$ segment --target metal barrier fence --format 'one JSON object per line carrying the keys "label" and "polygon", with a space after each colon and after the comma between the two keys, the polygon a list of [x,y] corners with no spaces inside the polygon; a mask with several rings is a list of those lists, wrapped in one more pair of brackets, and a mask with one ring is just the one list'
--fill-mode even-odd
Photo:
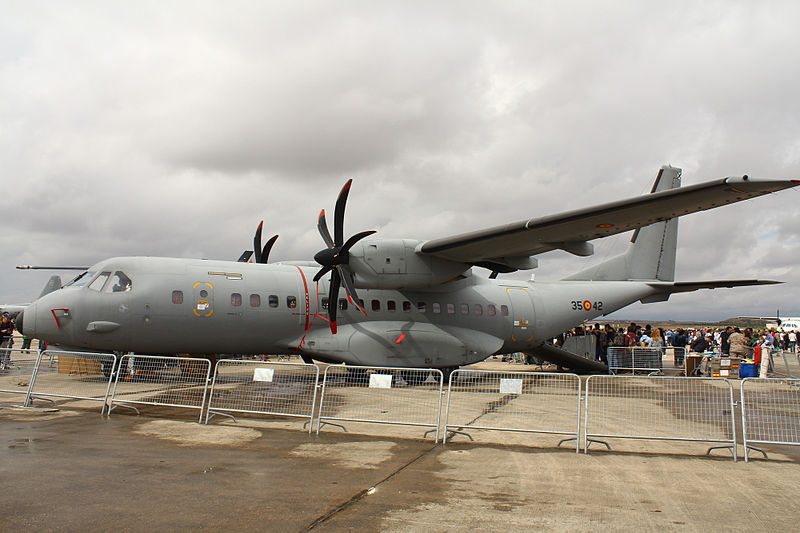
{"label": "metal barrier fence", "polygon": [[788,351],[779,349],[774,349],[769,351],[769,359],[770,363],[769,372],[769,377],[792,378],[800,378],[800,359],[798,355]]}
{"label": "metal barrier fence", "polygon": [[755,449],[767,456],[765,451],[750,445],[754,443],[792,445],[800,445],[800,379],[782,379],[744,378],[741,383],[741,404],[743,439],[745,461],[749,461],[749,449]]}
{"label": "metal barrier fence", "polygon": [[470,435],[463,430],[498,430],[565,435],[571,438],[562,439],[559,444],[574,439],[576,444],[576,454],[579,450],[581,386],[580,377],[575,374],[465,370],[458,369],[452,373],[449,380],[443,442],[447,441],[448,433]]}
{"label": "metal barrier fence", "polygon": [[620,371],[629,371],[635,374],[636,371],[644,371],[649,373],[660,372],[663,368],[663,362],[664,348],[634,347],[628,347],[612,346],[608,348],[608,365],[611,373],[616,373]]}
{"label": "metal barrier fence", "polygon": [[334,424],[330,421],[346,421],[428,427],[432,429],[424,434],[435,433],[435,442],[438,442],[441,409],[443,373],[436,369],[368,367],[352,367],[337,365],[327,367],[324,374],[317,429],[317,435],[322,425],[336,425],[345,429],[342,424]]}
{"label": "metal barrier fence", "polygon": [[213,416],[218,414],[235,418],[230,413],[246,413],[308,418],[309,434],[312,430],[320,371],[318,365],[299,363],[276,363],[240,360],[219,360],[216,365],[205,423]]}
{"label": "metal barrier fence", "polygon": [[198,422],[202,422],[211,364],[208,359],[151,356],[141,355],[125,355],[121,358],[109,405],[109,414],[118,405],[140,411],[128,404],[141,404],[196,409],[200,411]]}
{"label": "metal barrier fence", "polygon": [[584,429],[584,451],[588,452],[591,442],[599,442],[611,448],[607,442],[596,439],[605,438],[623,438],[653,440],[672,440],[720,443],[724,445],[710,447],[706,453],[717,448],[730,448],[735,462],[737,458],[733,405],[733,389],[730,381],[723,378],[702,378],[651,376],[609,376],[597,375],[588,377],[586,385]]}
{"label": "metal barrier fence", "polygon": [[101,415],[104,413],[113,377],[113,370],[116,366],[117,358],[114,354],[86,352],[76,352],[56,350],[47,350],[40,353],[31,376],[31,380],[25,404],[29,405],[33,399],[43,399],[56,403],[50,398],[66,398],[102,402]]}
{"label": "metal barrier fence", "polygon": [[39,354],[39,350],[26,350],[14,348],[0,348],[0,393],[9,393],[22,394],[26,395],[26,400],[30,387],[31,379]]}

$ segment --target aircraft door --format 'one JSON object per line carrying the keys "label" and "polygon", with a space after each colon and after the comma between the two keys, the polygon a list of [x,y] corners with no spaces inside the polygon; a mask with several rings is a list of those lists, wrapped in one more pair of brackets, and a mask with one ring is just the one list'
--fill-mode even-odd
{"label": "aircraft door", "polygon": [[533,341],[534,333],[534,308],[533,301],[529,292],[525,288],[517,287],[507,287],[506,289],[511,305],[511,316],[513,320],[512,341],[517,342],[529,342]]}
{"label": "aircraft door", "polygon": [[214,286],[209,282],[196,282],[194,285],[194,298],[193,302],[195,315],[202,318],[207,318],[212,316],[214,312]]}

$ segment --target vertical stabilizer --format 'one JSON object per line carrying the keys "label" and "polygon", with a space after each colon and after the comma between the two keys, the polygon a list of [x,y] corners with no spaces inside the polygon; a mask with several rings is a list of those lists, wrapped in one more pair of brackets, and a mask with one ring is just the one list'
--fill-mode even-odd
{"label": "vertical stabilizer", "polygon": [[[666,220],[636,230],[631,239],[631,244],[626,253],[567,277],[564,280],[605,281],[644,280],[674,281],[678,225],[678,218]],[[662,166],[656,178],[651,193],[677,188],[681,182],[681,169],[669,166]]]}
{"label": "vertical stabilizer", "polygon": [[60,276],[56,275],[52,275],[40,294],[39,298],[57,290],[62,287],[62,282]]}

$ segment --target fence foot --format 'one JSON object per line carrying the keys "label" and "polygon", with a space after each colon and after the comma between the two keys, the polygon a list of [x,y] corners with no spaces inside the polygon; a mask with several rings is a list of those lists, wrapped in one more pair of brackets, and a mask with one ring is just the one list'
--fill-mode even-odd
{"label": "fence foot", "polygon": [[609,443],[605,441],[593,439],[590,439],[586,438],[585,452],[587,452],[589,447],[592,443],[598,443],[602,444],[606,446],[608,450],[612,449]]}
{"label": "fence foot", "polygon": [[131,409],[136,412],[137,415],[140,415],[140,412],[136,407],[121,403],[117,403],[117,404],[112,403],[108,411],[109,416],[113,410],[117,407],[123,407]]}
{"label": "fence foot", "polygon": [[319,420],[317,428],[317,433],[318,435],[320,430],[323,425],[330,425],[335,426],[341,428],[344,432],[348,432],[344,425],[331,422],[327,422]]}
{"label": "fence foot", "polygon": [[[765,459],[769,459],[767,454],[764,450],[754,446],[748,445],[746,446],[746,452],[748,451],[747,450],[754,450],[759,452],[763,454]],[[748,454],[746,453],[745,452],[745,459],[747,463],[748,458]]]}
{"label": "fence foot", "polygon": [[57,402],[49,398],[30,396],[30,401],[26,407],[31,406],[33,401],[34,400],[38,400],[47,401],[51,402],[53,406],[57,406]]}
{"label": "fence foot", "polygon": [[456,434],[462,435],[468,437],[470,441],[474,442],[474,441],[473,437],[469,434],[463,431],[455,430],[456,429],[447,430],[447,428],[445,428],[445,434],[443,438],[443,443],[446,442],[448,432],[451,436],[450,438],[452,439],[452,436]]}
{"label": "fence foot", "polygon": [[706,453],[706,455],[710,455],[710,452],[715,449],[726,449],[730,450],[734,459],[735,462],[737,460],[736,455],[734,451],[734,446],[732,445],[723,445],[721,446],[715,446],[709,447]]}
{"label": "fence foot", "polygon": [[427,436],[431,433],[436,433],[435,443],[436,442],[438,442],[438,432],[437,428],[435,428],[424,432],[423,437],[423,438],[427,439]]}
{"label": "fence foot", "polygon": [[205,424],[208,424],[208,421],[216,415],[219,415],[228,417],[233,420],[234,423],[238,423],[236,419],[233,415],[226,413],[220,412],[218,411],[208,410],[205,421]]}
{"label": "fence foot", "polygon": [[[576,441],[577,444],[578,438],[576,437],[570,437],[561,440],[558,442],[557,447],[560,447],[563,443],[572,441]],[[576,452],[577,454],[577,449]]]}

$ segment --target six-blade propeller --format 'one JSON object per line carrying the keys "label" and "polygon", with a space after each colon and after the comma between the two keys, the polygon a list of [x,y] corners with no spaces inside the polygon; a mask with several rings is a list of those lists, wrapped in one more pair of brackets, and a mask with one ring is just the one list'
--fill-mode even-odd
{"label": "six-blade propeller", "polygon": [[327,272],[332,272],[329,291],[328,306],[328,315],[331,331],[335,334],[337,330],[336,318],[340,285],[344,285],[348,297],[353,304],[366,315],[354,286],[354,274],[349,265],[349,251],[356,242],[376,232],[374,231],[366,231],[355,234],[344,242],[344,217],[346,202],[352,182],[351,178],[343,187],[337,199],[334,214],[334,235],[332,239],[327,226],[324,208],[320,213],[318,221],[318,229],[327,247],[316,254],[314,258],[322,267],[314,277],[313,281],[318,282]]}

